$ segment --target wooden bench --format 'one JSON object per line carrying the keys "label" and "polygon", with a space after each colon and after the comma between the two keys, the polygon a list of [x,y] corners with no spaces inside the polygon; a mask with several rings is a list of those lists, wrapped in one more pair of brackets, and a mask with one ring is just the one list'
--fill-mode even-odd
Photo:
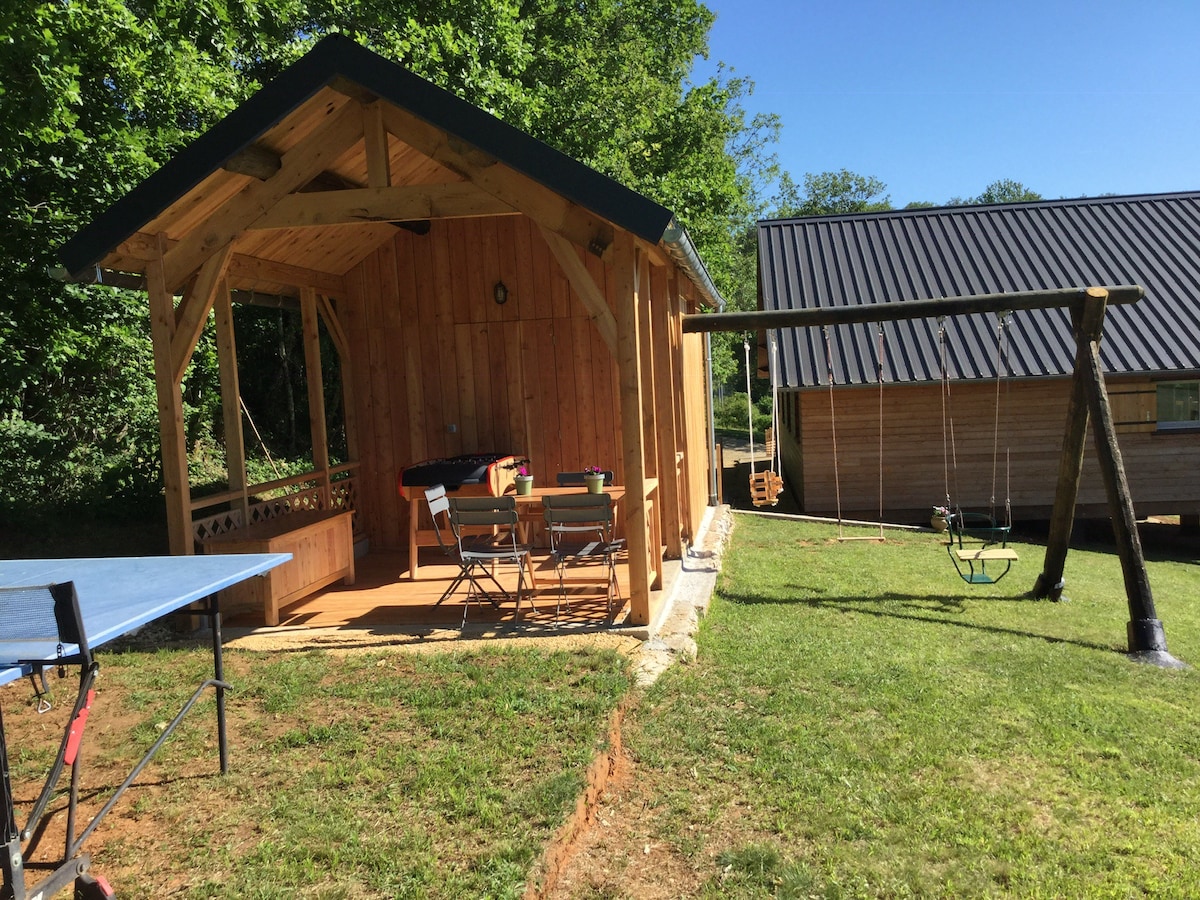
{"label": "wooden bench", "polygon": [[263,576],[247,580],[220,592],[221,610],[227,614],[248,612],[261,613],[264,625],[278,626],[280,609],[340,579],[348,586],[355,582],[352,512],[305,511],[289,514],[204,541],[205,553],[246,553],[291,552],[292,560],[267,572]]}

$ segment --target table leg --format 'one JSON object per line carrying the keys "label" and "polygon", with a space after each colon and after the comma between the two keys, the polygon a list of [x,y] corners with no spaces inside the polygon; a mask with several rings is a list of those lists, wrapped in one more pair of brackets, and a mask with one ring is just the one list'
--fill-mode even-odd
{"label": "table leg", "polygon": [[418,576],[419,562],[417,537],[418,529],[418,516],[420,510],[416,496],[410,500],[409,521],[409,580],[416,580]]}
{"label": "table leg", "polygon": [[229,768],[228,749],[226,729],[226,717],[221,620],[219,604],[219,595],[215,594],[209,598],[209,621],[212,635],[216,700],[220,769],[222,774],[226,774]]}

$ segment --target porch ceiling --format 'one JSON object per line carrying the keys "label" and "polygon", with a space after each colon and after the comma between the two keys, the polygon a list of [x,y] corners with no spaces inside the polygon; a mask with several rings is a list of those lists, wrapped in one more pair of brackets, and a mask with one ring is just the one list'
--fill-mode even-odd
{"label": "porch ceiling", "polygon": [[232,248],[228,276],[234,288],[267,290],[301,283],[328,290],[345,274],[403,227],[437,218],[525,214],[544,228],[604,257],[617,230],[625,230],[654,248],[672,223],[671,212],[346,39],[334,35],[321,41],[312,51],[190,145],[76,235],[59,251],[66,268],[74,277],[85,277],[94,268],[144,274],[148,263],[162,255],[167,288],[177,291],[216,253]]}

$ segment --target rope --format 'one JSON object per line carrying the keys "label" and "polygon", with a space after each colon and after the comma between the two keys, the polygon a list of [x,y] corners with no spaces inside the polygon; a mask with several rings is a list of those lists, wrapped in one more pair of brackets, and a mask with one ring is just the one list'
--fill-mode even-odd
{"label": "rope", "polygon": [[839,535],[840,539],[843,529],[840,492],[840,478],[839,474],[834,393],[834,377],[831,346],[828,327],[822,326],[825,344],[830,404],[831,428],[836,501]]}
{"label": "rope", "polygon": [[882,322],[878,325],[877,360],[878,403],[879,407],[879,448],[878,455],[879,481],[878,490],[880,539],[884,537],[883,527],[884,507],[884,399],[883,380],[884,327]]}
{"label": "rope", "polygon": [[752,484],[755,476],[755,459],[753,413],[753,404],[751,394],[750,345],[748,341],[744,341],[748,414],[748,421],[750,456],[750,475]]}
{"label": "rope", "polygon": [[[1002,364],[1007,312],[997,313],[997,334],[995,367],[996,375],[994,418],[992,484],[990,502],[990,514],[995,522],[999,431],[1000,411],[1001,404]],[[1006,474],[1006,493],[1008,488]],[[1006,505],[1010,502],[1006,496]],[[1008,450],[1006,445],[1006,458]]]}
{"label": "rope", "polygon": [[769,335],[770,347],[770,371],[772,395],[772,424],[774,443],[773,470],[782,477],[781,445],[779,423],[778,384],[778,354],[777,343],[774,333]]}
{"label": "rope", "polygon": [[942,412],[943,448],[945,479],[945,504],[948,511],[953,510],[950,487],[950,473],[953,472],[954,496],[958,497],[957,465],[953,418],[950,402],[951,397],[946,332],[943,317],[939,317],[939,338],[942,384]]}

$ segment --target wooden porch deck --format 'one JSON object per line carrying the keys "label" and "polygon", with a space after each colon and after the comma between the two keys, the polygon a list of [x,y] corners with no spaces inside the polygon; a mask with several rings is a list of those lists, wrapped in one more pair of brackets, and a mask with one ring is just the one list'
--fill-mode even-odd
{"label": "wooden porch deck", "polygon": [[[465,583],[439,605],[437,601],[459,571],[457,565],[446,561],[435,549],[422,552],[419,581],[409,580],[407,554],[402,551],[375,551],[356,560],[356,584],[347,587],[338,582],[279,610],[279,628],[459,628],[463,618],[463,605],[468,595]],[[515,603],[505,602],[497,609],[487,603],[472,602],[467,613],[467,625],[527,624],[541,628],[554,626],[559,590],[558,577],[547,551],[535,551],[533,562],[538,588],[531,598],[523,593],[520,608],[520,619],[515,619]],[[568,576],[566,588],[571,607],[562,606],[559,619],[561,626],[625,625],[630,610],[628,565],[622,560],[616,566],[621,599],[613,604],[613,621],[608,623],[606,597],[600,566],[594,567],[596,577]],[[262,617],[244,613],[224,619],[230,627],[261,627]],[[517,574],[513,566],[502,566],[495,573],[502,586],[510,592],[516,588]],[[652,617],[659,611],[663,591],[654,591],[651,600]]]}

